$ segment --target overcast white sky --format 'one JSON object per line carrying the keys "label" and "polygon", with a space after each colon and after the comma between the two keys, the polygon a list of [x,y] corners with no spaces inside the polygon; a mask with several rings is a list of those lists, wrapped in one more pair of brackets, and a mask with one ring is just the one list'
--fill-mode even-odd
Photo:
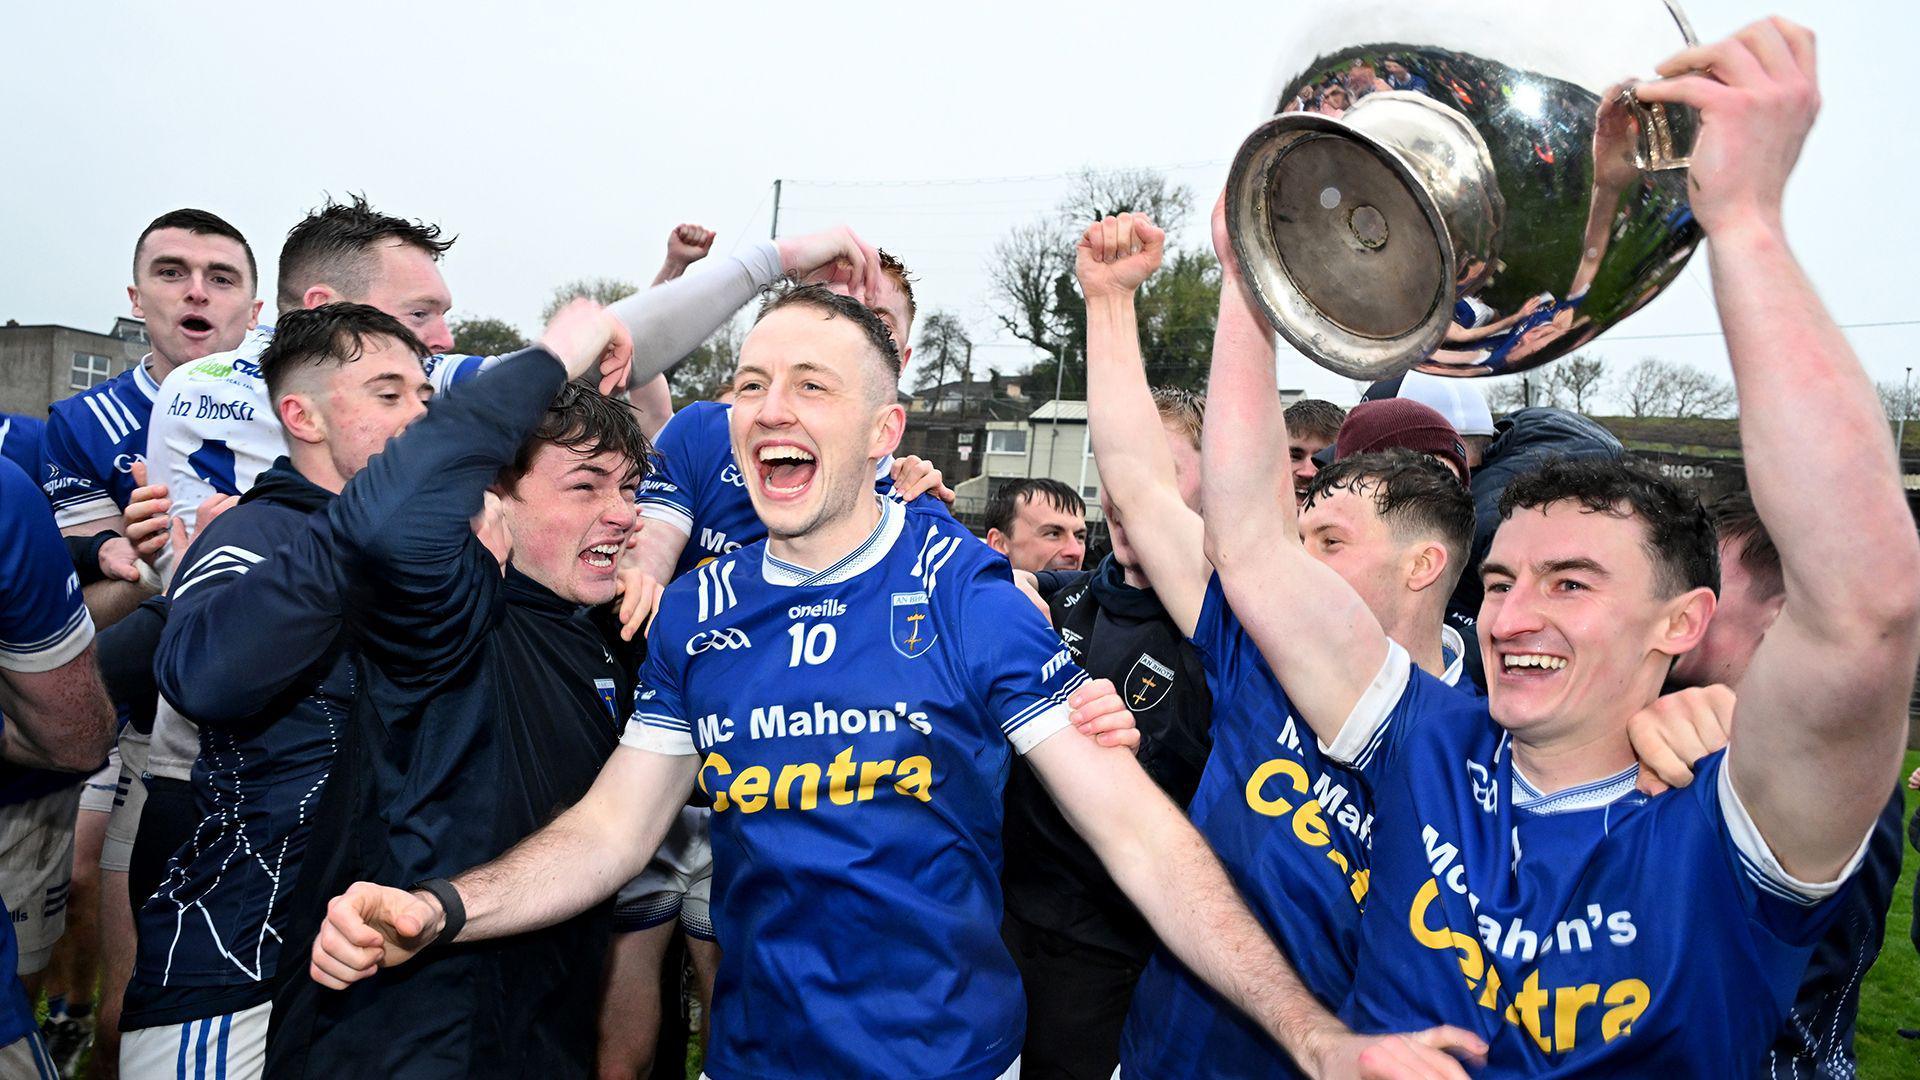
{"label": "overcast white sky", "polygon": [[[1318,3],[1050,3],[870,4],[432,3],[299,5],[248,3],[10,5],[0,24],[13,48],[0,78],[10,162],[0,207],[0,317],[104,329],[124,310],[132,241],[146,221],[173,206],[198,205],[228,217],[254,241],[271,315],[272,263],[287,229],[326,192],[365,191],[382,210],[438,221],[461,237],[444,265],[459,313],[499,316],[531,332],[554,285],[582,274],[651,279],[672,225],[693,220],[719,230],[717,252],[768,233],[771,181],[786,178],[782,234],[844,222],[905,257],[920,277],[920,309],[953,309],[975,330],[976,360],[1016,371],[1028,355],[996,328],[986,301],[985,261],[1000,234],[1050,207],[1080,166],[1159,165],[1207,202],[1224,178],[1226,160],[1260,115],[1279,34]],[[1789,194],[1789,224],[1799,253],[1842,323],[1918,321],[1920,130],[1909,51],[1920,37],[1920,6],[1870,0],[1784,0],[1776,9],[1819,32],[1825,109]],[[1645,312],[1588,348],[1620,368],[1651,354],[1726,371],[1702,258]],[[1900,380],[1920,325],[1849,332],[1874,376]],[[1684,6],[1703,40],[1725,35],[1768,9],[1727,0],[1692,0]],[[1354,386],[1295,359],[1281,381],[1350,402]]]}

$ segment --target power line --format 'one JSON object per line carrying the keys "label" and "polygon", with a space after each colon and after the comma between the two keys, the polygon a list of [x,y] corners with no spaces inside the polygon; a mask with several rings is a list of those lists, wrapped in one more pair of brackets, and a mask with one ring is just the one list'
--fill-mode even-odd
{"label": "power line", "polygon": [[[1604,340],[1611,341],[1658,340],[1691,338],[1724,337],[1724,330],[1636,335],[1626,335],[1608,334]],[[1837,324],[1840,329],[1846,330],[1913,326],[1920,325],[1920,319],[1914,320],[1903,320],[1845,323]],[[1595,338],[1596,343],[1603,339]]]}
{"label": "power line", "polygon": [[[1069,172],[983,177],[874,180],[785,180],[790,184],[813,187],[928,187],[969,186],[1014,183],[1052,182],[1076,178],[1084,173],[1082,169]],[[1228,158],[1144,166],[1135,166],[1163,172],[1184,171],[1225,166],[1229,163]]]}

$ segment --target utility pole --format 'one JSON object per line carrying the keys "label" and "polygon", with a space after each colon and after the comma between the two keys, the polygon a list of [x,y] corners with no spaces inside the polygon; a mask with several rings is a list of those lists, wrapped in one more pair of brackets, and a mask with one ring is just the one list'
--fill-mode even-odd
{"label": "utility pole", "polygon": [[[1896,460],[1904,460],[1904,428],[1908,414],[1911,410],[1911,379],[1913,368],[1909,365],[1905,370],[1896,437]],[[1904,476],[1904,464],[1901,470]]]}
{"label": "utility pole", "polygon": [[773,183],[772,225],[770,239],[777,241],[782,187],[782,181],[776,178]]}

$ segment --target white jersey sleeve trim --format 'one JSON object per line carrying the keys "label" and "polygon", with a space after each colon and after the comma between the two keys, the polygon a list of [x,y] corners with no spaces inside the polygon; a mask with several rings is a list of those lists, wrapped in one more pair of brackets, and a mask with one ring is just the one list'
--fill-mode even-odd
{"label": "white jersey sleeve trim", "polygon": [[1813,906],[1830,897],[1857,872],[1862,863],[1872,836],[1871,824],[1851,857],[1833,880],[1827,882],[1809,883],[1794,877],[1786,872],[1751,817],[1732,784],[1730,762],[1723,761],[1718,775],[1717,794],[1727,829],[1740,857],[1741,868],[1756,887],[1781,899],[1804,906]]}
{"label": "white jersey sleeve trim", "polygon": [[668,502],[650,499],[642,499],[639,503],[640,516],[649,522],[658,522],[669,525],[686,535],[691,536],[692,520],[690,515],[679,507]]}
{"label": "white jersey sleeve trim", "polygon": [[697,753],[692,734],[685,721],[660,714],[637,712],[630,719],[620,740],[621,745],[636,749],[671,756],[690,756]]}
{"label": "white jersey sleeve trim", "polygon": [[109,495],[103,492],[96,492],[76,500],[62,503],[55,507],[56,524],[62,530],[104,519],[112,519],[116,524],[122,513]]}
{"label": "white jersey sleeve trim", "polygon": [[1052,736],[1069,726],[1070,708],[1063,700],[1051,705],[1007,732],[1007,738],[1017,754],[1025,755]]}
{"label": "white jersey sleeve trim", "polygon": [[1321,751],[1337,761],[1355,768],[1366,768],[1387,730],[1389,720],[1410,684],[1412,667],[1409,654],[1401,645],[1389,639],[1387,655],[1380,669],[1354,706],[1332,744],[1319,743]]}
{"label": "white jersey sleeve trim", "polygon": [[40,641],[18,644],[0,642],[0,669],[23,673],[41,673],[59,668],[81,654],[95,637],[95,626],[86,607],[77,605],[74,613],[58,632]]}

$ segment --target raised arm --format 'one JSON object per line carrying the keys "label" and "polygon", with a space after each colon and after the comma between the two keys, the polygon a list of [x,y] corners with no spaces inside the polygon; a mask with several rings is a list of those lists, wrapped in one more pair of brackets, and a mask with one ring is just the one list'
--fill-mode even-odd
{"label": "raised arm", "polygon": [[1202,493],[1206,553],[1220,578],[1223,593],[1301,715],[1323,743],[1332,744],[1388,656],[1388,640],[1376,617],[1344,579],[1309,554],[1299,535],[1289,483],[1288,438],[1276,378],[1272,333],[1248,296],[1225,231],[1224,202],[1214,210],[1215,247],[1222,265],[1222,306],[1215,336],[1203,446]]}
{"label": "raised arm", "polygon": [[1104,490],[1158,598],[1185,635],[1194,635],[1211,571],[1203,553],[1201,517],[1183,501],[1178,490],[1174,459],[1145,375],[1138,334],[1134,292],[1161,265],[1165,233],[1144,216],[1123,214],[1092,224],[1076,247],[1076,270],[1087,305],[1088,406],[1092,442]]}
{"label": "raised arm", "polygon": [[[616,749],[587,794],[565,813],[497,858],[456,877],[452,883],[464,908],[465,926],[455,926],[455,939],[463,941],[502,937],[559,923],[605,899],[644,868],[691,792],[698,758],[692,755],[668,755],[621,746]],[[328,904],[325,922],[311,949],[310,976],[335,990],[411,958],[438,938],[447,922],[447,910],[434,894],[360,882]]]}
{"label": "raised arm", "polygon": [[636,345],[628,385],[638,388],[695,350],[759,292],[784,274],[805,277],[838,268],[855,282],[855,293],[862,298],[879,288],[880,272],[877,251],[845,227],[754,245],[739,255],[728,257],[709,269],[668,280],[611,304],[608,309],[627,327]]}
{"label": "raised arm", "polygon": [[490,583],[498,580],[498,564],[474,536],[472,521],[482,508],[484,492],[538,425],[552,399],[567,379],[594,369],[615,370],[624,362],[624,331],[596,305],[577,300],[554,317],[538,345],[508,357],[442,399],[349,481],[328,510],[344,605],[356,628],[358,645],[377,660],[417,673],[446,673],[448,657],[463,654],[466,635],[479,631],[470,613],[488,601]]}
{"label": "raised arm", "polygon": [[[1714,287],[1738,393],[1742,445],[1755,506],[1779,550],[1786,587],[1785,603],[1739,687],[1727,769],[1733,790],[1786,873],[1807,882],[1831,881],[1867,835],[1896,771],[1907,726],[1906,704],[1920,647],[1920,550],[1883,411],[1867,375],[1786,246],[1781,211],[1784,185],[1819,107],[1813,35],[1805,29],[1775,18],[1749,27],[1732,39],[1679,54],[1660,68],[1671,79],[1639,87],[1641,100],[1693,104],[1702,115],[1691,167],[1692,209],[1708,236]],[[1817,434],[1806,422],[1817,413]]]}

